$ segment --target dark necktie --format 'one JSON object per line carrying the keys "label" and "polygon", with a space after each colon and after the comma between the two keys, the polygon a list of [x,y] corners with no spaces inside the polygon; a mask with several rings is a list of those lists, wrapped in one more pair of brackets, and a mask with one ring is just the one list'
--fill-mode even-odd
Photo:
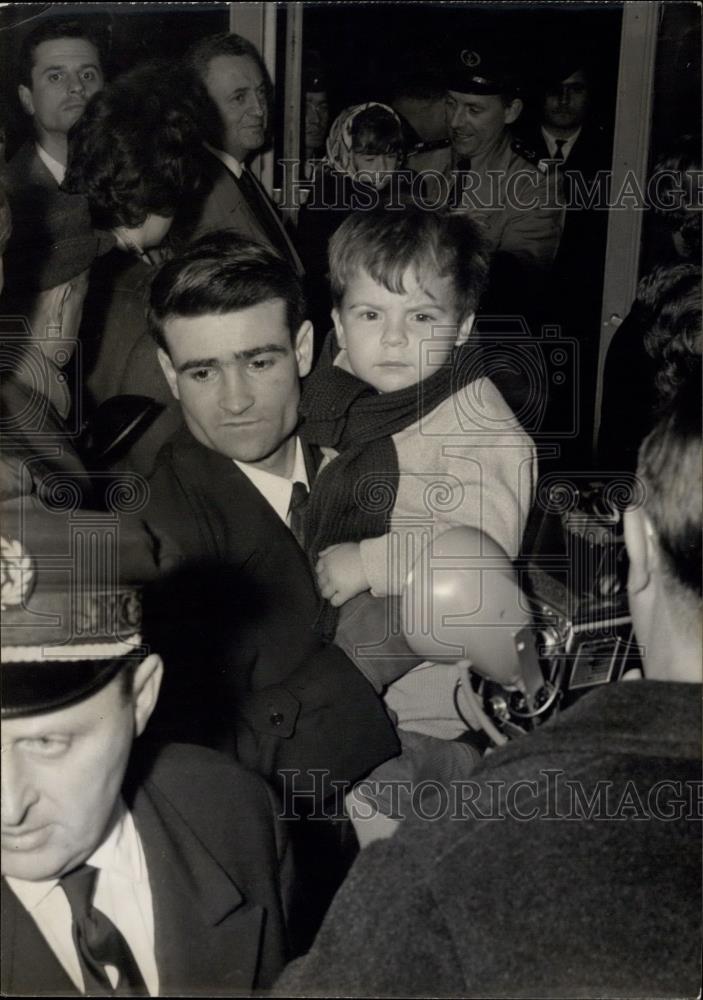
{"label": "dark necktie", "polygon": [[[104,996],[123,995],[149,996],[141,973],[126,941],[121,933],[108,917],[92,905],[98,870],[84,864],[59,880],[68,899],[72,914],[72,936],[78,955],[83,976],[86,994]],[[119,974],[118,986],[113,989],[104,967],[108,964],[114,966]]]}
{"label": "dark necktie", "polygon": [[305,517],[309,494],[308,488],[301,482],[297,481],[293,483],[288,512],[288,518],[291,531],[301,547],[305,549]]}
{"label": "dark necktie", "polygon": [[471,169],[471,157],[462,157],[456,162],[453,200],[456,207],[468,207],[463,204],[463,197],[465,188],[469,180],[467,175]]}
{"label": "dark necktie", "polygon": [[563,148],[567,141],[568,140],[562,139],[555,139],[555,151],[552,159],[557,166],[563,162],[565,158],[564,155]]}
{"label": "dark necktie", "polygon": [[250,171],[244,167],[238,180],[239,186],[257,220],[266,234],[272,246],[295,268],[295,262],[292,258],[289,246],[280,225],[273,216],[275,209],[269,201],[268,197]]}

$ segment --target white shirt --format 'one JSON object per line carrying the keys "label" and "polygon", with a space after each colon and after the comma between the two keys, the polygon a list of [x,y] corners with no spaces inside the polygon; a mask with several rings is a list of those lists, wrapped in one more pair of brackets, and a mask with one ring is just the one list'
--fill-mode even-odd
{"label": "white shirt", "polygon": [[561,147],[562,161],[566,161],[571,151],[581,132],[581,127],[572,135],[566,139],[554,136],[543,127],[540,128],[549,153],[550,159],[554,159],[557,154],[557,139],[564,144]]}
{"label": "white shirt", "polygon": [[206,142],[204,142],[205,147],[217,158],[238,178],[240,178],[245,166],[232,155],[225,151],[217,149]]}
{"label": "white shirt", "polygon": [[37,154],[59,185],[63,182],[67,168],[53,157],[37,142],[35,146]]}
{"label": "white shirt", "polygon": [[256,466],[234,460],[234,464],[242,471],[270,505],[283,522],[290,527],[289,508],[293,486],[294,482],[301,482],[309,489],[309,485],[300,438],[296,438],[296,447],[293,474],[290,479],[268,472]]}
{"label": "white shirt", "polygon": [[[122,814],[107,838],[85,863],[99,869],[93,905],[109,918],[123,935],[133,954],[151,996],[159,996],[159,984],[154,948],[154,924],[152,896],[143,848],[131,814],[124,806]],[[33,882],[8,877],[6,881],[33,920],[78,990],[85,992],[80,964],[72,937],[72,916],[68,899],[57,879]],[[108,965],[106,971],[114,988],[118,980],[117,969]]]}

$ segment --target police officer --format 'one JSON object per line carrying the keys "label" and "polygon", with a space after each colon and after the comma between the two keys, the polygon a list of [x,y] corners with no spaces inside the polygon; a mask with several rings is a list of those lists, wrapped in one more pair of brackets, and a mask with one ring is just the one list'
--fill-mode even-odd
{"label": "police officer", "polygon": [[436,204],[446,203],[453,211],[465,211],[482,223],[494,252],[493,289],[500,287],[504,294],[515,292],[515,283],[526,289],[532,280],[547,273],[557,251],[563,225],[563,210],[560,206],[555,183],[538,168],[536,158],[512,136],[511,127],[522,112],[521,85],[509,54],[495,45],[491,39],[470,39],[452,55],[447,70],[446,112],[450,146],[446,151],[440,174],[436,171],[426,176],[425,199]]}
{"label": "police officer", "polygon": [[287,906],[293,884],[290,856],[274,799],[263,780],[213,751],[183,744],[146,750],[140,738],[158,698],[163,662],[142,640],[139,584],[157,572],[153,538],[108,514],[90,511],[38,512],[19,506],[4,509],[0,573],[3,611],[2,655],[2,995],[191,995],[206,990],[235,996],[270,984],[288,957]]}

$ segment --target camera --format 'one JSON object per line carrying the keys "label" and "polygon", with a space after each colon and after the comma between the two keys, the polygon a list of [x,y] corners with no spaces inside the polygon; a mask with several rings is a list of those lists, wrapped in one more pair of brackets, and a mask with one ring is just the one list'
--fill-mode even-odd
{"label": "camera", "polygon": [[518,564],[519,583],[530,605],[532,626],[515,635],[516,648],[524,666],[527,690],[507,690],[489,679],[472,679],[488,715],[507,736],[520,736],[598,685],[620,681],[627,670],[641,671],[640,651],[634,637],[626,590],[628,562],[624,543],[622,509],[641,500],[639,483],[634,476],[600,479],[556,475],[542,480],[536,509],[541,513],[529,552]]}

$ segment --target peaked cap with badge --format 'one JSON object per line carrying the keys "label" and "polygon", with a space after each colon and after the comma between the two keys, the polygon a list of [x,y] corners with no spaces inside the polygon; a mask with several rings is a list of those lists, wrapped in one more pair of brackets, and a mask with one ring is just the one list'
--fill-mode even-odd
{"label": "peaked cap with badge", "polygon": [[519,56],[505,40],[500,40],[493,35],[476,33],[470,36],[462,46],[454,52],[448,61],[446,79],[448,89],[460,93],[513,96],[518,96],[523,90],[522,71]]}
{"label": "peaked cap with badge", "polygon": [[2,610],[2,686],[1,703],[3,719],[58,710],[83,700],[101,689],[127,664],[142,661],[149,652],[141,636],[141,586],[159,574],[154,541],[143,529],[119,520],[115,514],[81,510],[72,513],[14,509],[3,511],[0,571]]}

